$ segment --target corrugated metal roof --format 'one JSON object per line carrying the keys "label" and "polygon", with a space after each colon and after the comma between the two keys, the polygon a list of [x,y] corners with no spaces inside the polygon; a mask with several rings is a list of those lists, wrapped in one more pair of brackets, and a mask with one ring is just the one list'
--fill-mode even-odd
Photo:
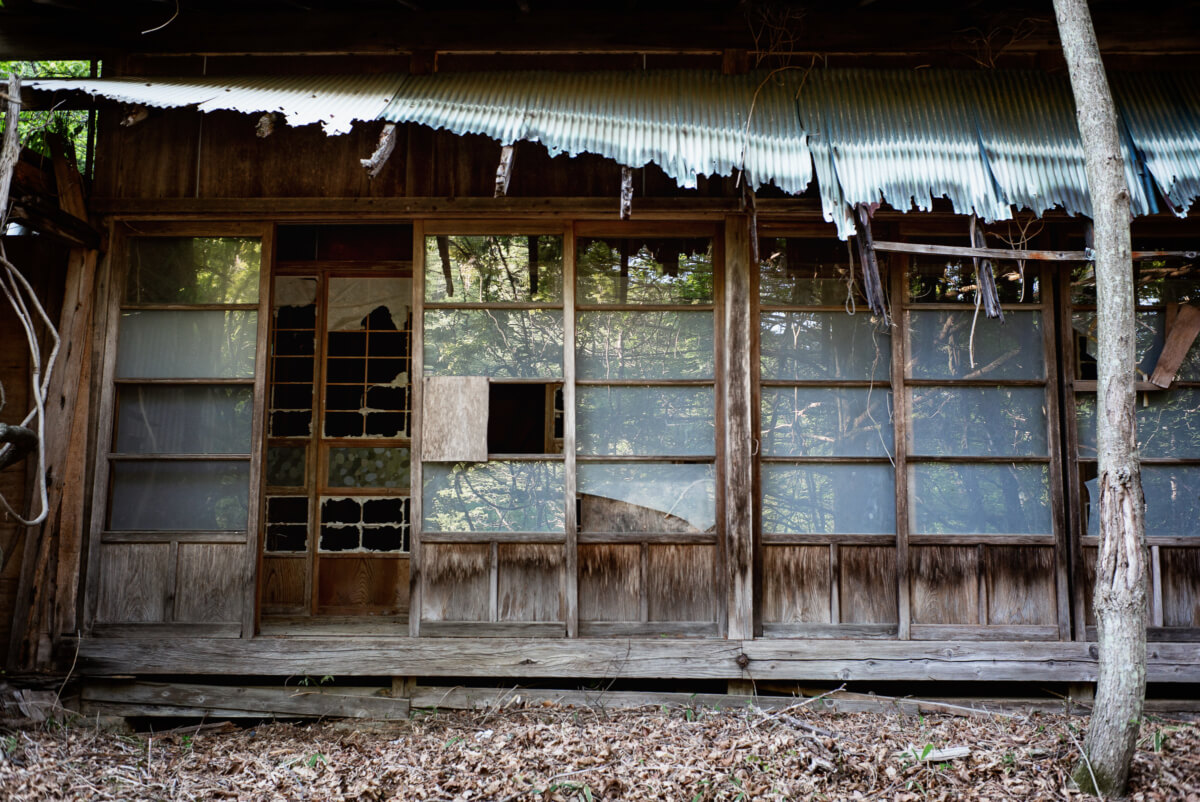
{"label": "corrugated metal roof", "polygon": [[161,108],[196,106],[202,112],[229,110],[247,113],[277,112],[283,115],[289,125],[298,126],[320,122],[326,134],[332,135],[349,133],[354,122],[376,120],[393,97],[400,80],[395,74],[360,76],[321,76],[154,78],[83,79],[49,79],[24,81],[25,85],[41,90],[77,90],[123,102]]}
{"label": "corrugated metal roof", "polygon": [[[322,77],[32,80],[26,84],[44,90],[75,89],[125,102],[164,107],[194,106],[203,111],[280,112],[292,126],[320,122],[327,133],[346,133],[354,120],[384,119],[489,136],[507,145],[519,140],[540,142],[553,154],[595,153],[634,167],[654,162],[683,187],[694,187],[698,175],[728,175],[743,164],[752,186],[772,184],[793,195],[805,191],[815,174],[825,215],[845,238],[854,231],[848,211],[854,204],[885,201],[899,209],[930,209],[935,198],[948,197],[955,211],[989,220],[1010,219],[1015,209],[1091,214],[1071,91],[1066,76],[1031,72],[850,70],[791,71],[728,76],[713,71],[511,72]],[[1134,215],[1156,212],[1156,188],[1181,216],[1200,195],[1200,75],[1114,74],[1114,91],[1123,122],[1126,169]]]}
{"label": "corrugated metal roof", "polygon": [[797,126],[790,92],[783,80],[764,80],[762,75],[727,76],[711,71],[646,71],[562,73],[540,72],[454,73],[407,77],[383,116],[392,122],[413,122],[462,134],[484,134],[507,145],[519,140],[541,142],[554,154],[596,153],[635,168],[653,162],[682,187],[694,187],[699,175],[727,175],[743,165],[754,187],[772,182],[787,193],[800,193],[812,182],[811,160],[804,131]]}

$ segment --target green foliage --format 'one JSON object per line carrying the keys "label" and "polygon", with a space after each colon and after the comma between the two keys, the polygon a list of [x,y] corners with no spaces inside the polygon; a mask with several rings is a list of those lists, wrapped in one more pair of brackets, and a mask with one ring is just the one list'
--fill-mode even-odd
{"label": "green foliage", "polygon": [[[86,157],[88,112],[84,110],[49,110],[45,111],[22,111],[19,116],[19,135],[22,145],[38,153],[50,156],[49,141],[54,135],[62,136],[73,145],[77,164],[82,172]],[[0,72],[6,84],[8,76],[15,73],[21,78],[71,78],[88,76],[90,69],[89,61],[0,61]]]}

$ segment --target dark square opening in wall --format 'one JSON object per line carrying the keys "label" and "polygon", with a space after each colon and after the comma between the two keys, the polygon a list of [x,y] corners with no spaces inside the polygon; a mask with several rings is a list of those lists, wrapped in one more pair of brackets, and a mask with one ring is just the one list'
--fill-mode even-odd
{"label": "dark square opening in wall", "polygon": [[561,451],[561,443],[554,426],[546,423],[554,416],[556,405],[561,405],[561,385],[537,383],[529,384],[510,384],[493,382],[489,386],[489,412],[487,438],[487,450],[489,454],[533,454],[556,453]]}

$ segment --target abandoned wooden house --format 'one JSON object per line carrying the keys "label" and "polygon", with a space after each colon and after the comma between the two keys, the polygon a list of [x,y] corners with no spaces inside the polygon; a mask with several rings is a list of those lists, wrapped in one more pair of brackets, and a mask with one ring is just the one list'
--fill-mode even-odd
{"label": "abandoned wooden house", "polygon": [[[180,3],[150,2],[118,3],[101,18],[84,3],[6,2],[0,12],[0,55],[94,60],[91,78],[24,80],[27,107],[90,109],[96,134],[82,180],[67,158],[22,157],[12,192],[17,223],[3,244],[61,322],[62,347],[46,414],[51,516],[38,528],[4,522],[3,626],[10,667],[72,669],[92,702],[110,709],[246,709],[228,698],[152,690],[130,678],[278,684],[288,677],[552,680],[664,678],[731,682],[911,681],[1090,682],[1097,670],[1089,576],[1095,557],[1095,297],[1087,251],[1089,202],[1073,103],[1049,7],[875,3],[851,11],[709,0],[642,8],[546,3]],[[1187,211],[1200,194],[1200,37],[1191,1],[1150,17],[1104,1],[1094,11],[1122,123],[1132,207],[1138,311],[1138,418],[1152,565],[1149,682],[1200,683],[1200,225]],[[7,343],[25,341],[8,311],[1,318],[7,422],[18,422],[30,387],[29,363]],[[35,471],[9,467],[0,490],[36,513]],[[298,712],[279,696],[261,710]]]}

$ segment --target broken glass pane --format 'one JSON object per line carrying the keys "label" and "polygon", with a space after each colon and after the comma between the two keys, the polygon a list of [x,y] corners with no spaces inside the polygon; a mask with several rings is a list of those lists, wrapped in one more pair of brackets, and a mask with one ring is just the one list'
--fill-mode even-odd
{"label": "broken glass pane", "polygon": [[[1140,457],[1200,459],[1200,390],[1180,388],[1171,391],[1138,393],[1136,411],[1137,421],[1136,425]],[[1080,393],[1076,397],[1077,432],[1080,457],[1096,458],[1096,395]]]}
{"label": "broken glass pane", "polygon": [[890,464],[855,464],[795,465],[768,463],[762,467],[762,527],[764,532],[802,534],[889,534],[895,532],[895,495],[893,469]]}
{"label": "broken glass pane", "polygon": [[608,304],[712,304],[714,278],[711,239],[589,239],[581,238],[578,242],[576,297],[579,305]]}
{"label": "broken glass pane", "polygon": [[319,550],[323,552],[394,552],[407,551],[409,547],[409,498],[322,497],[320,504],[320,527]]}
{"label": "broken glass pane", "polygon": [[840,312],[773,312],[761,314],[761,378],[771,380],[810,380],[843,379],[888,381],[890,374],[891,341],[889,332],[880,319],[873,318],[866,310],[853,315]]}
{"label": "broken glass pane", "polygon": [[[913,256],[909,273],[908,289],[910,303],[954,303],[975,304],[978,285],[975,266],[972,260],[953,257]],[[1004,304],[1040,304],[1040,271],[1038,265],[1027,263],[1023,268],[1014,261],[993,261],[993,273],[1000,301]]]}
{"label": "broken glass pane", "polygon": [[911,454],[934,456],[1047,456],[1047,428],[1044,389],[1039,387],[913,387],[911,391]]}
{"label": "broken glass pane", "polygon": [[[1195,303],[1200,301],[1200,280],[1197,276],[1194,257],[1164,257],[1153,260],[1138,260],[1133,263],[1135,287],[1138,305],[1159,306],[1171,303]],[[1071,300],[1074,305],[1096,305],[1094,268],[1091,263],[1078,264],[1072,269]],[[1177,250],[1171,243],[1154,242],[1135,244],[1135,250],[1145,245],[1145,249]]]}
{"label": "broken glass pane", "polygon": [[122,312],[117,351],[116,377],[121,378],[231,378],[254,377],[257,331],[257,313],[253,311],[187,311],[146,310]]}
{"label": "broken glass pane", "polygon": [[329,450],[328,483],[329,487],[362,487],[405,488],[409,487],[409,448],[366,447],[362,448],[333,448]]}
{"label": "broken glass pane", "polygon": [[516,462],[494,461],[489,463],[424,464],[424,530],[431,532],[510,531],[523,532],[558,532],[564,530],[564,467],[562,462]]}
{"label": "broken glass pane", "polygon": [[249,464],[245,461],[113,461],[112,466],[112,482],[109,529],[114,530],[164,531],[183,530],[246,530],[247,521],[249,478]]}
{"label": "broken glass pane", "polygon": [[711,379],[714,374],[714,317],[712,312],[622,311],[618,312],[585,312],[578,315],[576,345],[577,375],[586,379]]}
{"label": "broken glass pane", "polygon": [[792,238],[760,238],[760,300],[763,305],[802,305],[817,306],[844,305],[851,296],[855,304],[862,306],[865,302],[861,287],[861,275],[855,274],[853,282],[849,281],[851,274],[846,243],[820,239]]}
{"label": "broken glass pane", "polygon": [[919,463],[910,466],[910,501],[913,534],[1048,534],[1053,532],[1049,496],[1049,473],[1046,464],[951,464]]}
{"label": "broken glass pane", "polygon": [[577,470],[581,530],[592,532],[664,532],[699,533],[715,531],[715,470],[713,464],[611,463],[579,463]]}
{"label": "broken glass pane", "polygon": [[1045,376],[1044,353],[1040,312],[1007,311],[1005,323],[986,318],[982,313],[976,318],[972,311],[913,310],[909,314],[908,341],[908,376],[917,379],[1040,379]]}
{"label": "broken glass pane", "polygon": [[365,329],[381,331],[397,331],[411,328],[408,322],[411,315],[411,279],[406,277],[335,277],[330,280],[326,327],[327,332],[354,331]]}
{"label": "broken glass pane", "polygon": [[426,237],[425,256],[425,301],[430,302],[475,303],[523,302],[554,303],[562,300],[562,235],[486,235],[480,236],[440,235]]}
{"label": "broken glass pane", "polygon": [[426,375],[486,376],[498,378],[542,377],[562,377],[563,323],[561,310],[505,310],[481,309],[459,310],[440,309],[425,311],[424,362]]}
{"label": "broken glass pane", "polygon": [[[1153,373],[1164,345],[1165,314],[1161,312],[1138,311],[1135,318],[1135,351],[1138,362],[1136,368],[1139,380],[1147,381]],[[1096,359],[1098,351],[1097,334],[1097,313],[1093,311],[1073,311],[1072,316],[1072,325],[1082,350],[1077,354],[1080,362],[1077,378],[1087,380],[1096,380]],[[1179,371],[1179,378],[1186,378],[1185,374],[1191,366],[1186,361]],[[1191,354],[1200,354],[1200,349],[1193,348]]]}
{"label": "broken glass pane", "polygon": [[685,456],[714,454],[714,390],[706,387],[606,387],[584,386],[577,389],[577,449],[579,454]]}
{"label": "broken glass pane", "polygon": [[893,452],[893,439],[890,392],[887,387],[870,388],[762,387],[762,453],[767,456],[861,456],[884,457]]}
{"label": "broken glass pane", "polygon": [[307,550],[308,518],[308,497],[281,496],[266,498],[266,532],[265,551],[270,552],[302,552]]}
{"label": "broken glass pane", "polygon": [[253,411],[253,388],[249,386],[197,386],[119,385],[117,424],[113,450],[122,453],[249,453]]}
{"label": "broken glass pane", "polygon": [[126,278],[125,304],[242,304],[257,303],[259,295],[259,275],[261,260],[261,242],[257,239],[228,237],[206,238],[170,237],[135,237],[129,241],[129,271]]}

